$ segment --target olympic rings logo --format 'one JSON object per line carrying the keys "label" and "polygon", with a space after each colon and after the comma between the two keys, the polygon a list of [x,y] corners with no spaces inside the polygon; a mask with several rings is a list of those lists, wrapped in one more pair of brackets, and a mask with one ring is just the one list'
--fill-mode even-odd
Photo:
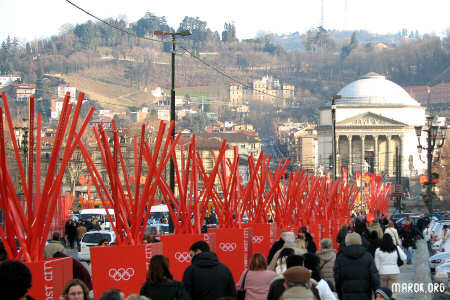
{"label": "olympic rings logo", "polygon": [[176,260],[180,262],[181,263],[191,262],[191,258],[188,252],[176,252],[174,256]]}
{"label": "olympic rings logo", "polygon": [[231,252],[235,250],[236,248],[236,243],[232,242],[234,243],[225,242],[227,243],[221,242],[219,245],[219,247],[222,251],[227,252]]}
{"label": "olympic rings logo", "polygon": [[252,237],[252,241],[254,244],[258,244],[262,243],[263,239],[264,241],[264,236],[254,236]]}
{"label": "olympic rings logo", "polygon": [[127,281],[131,279],[135,274],[135,270],[132,268],[125,268],[127,269],[120,267],[122,268],[115,269],[117,268],[113,268],[109,269],[108,273],[109,277],[113,279],[115,281],[120,281],[122,280]]}

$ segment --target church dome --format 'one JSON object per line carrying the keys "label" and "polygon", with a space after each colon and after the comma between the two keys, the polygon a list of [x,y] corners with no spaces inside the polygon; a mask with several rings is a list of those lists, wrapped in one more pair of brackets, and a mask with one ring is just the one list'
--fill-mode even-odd
{"label": "church dome", "polygon": [[336,105],[377,106],[385,106],[383,105],[392,106],[420,106],[420,104],[414,99],[400,86],[391,81],[386,79],[385,76],[371,72],[361,77],[357,80],[349,84],[336,93],[342,97],[336,101]]}

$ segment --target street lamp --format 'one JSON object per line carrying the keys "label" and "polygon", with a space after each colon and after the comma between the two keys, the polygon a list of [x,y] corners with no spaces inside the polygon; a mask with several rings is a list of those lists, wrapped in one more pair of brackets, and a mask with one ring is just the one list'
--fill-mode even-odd
{"label": "street lamp", "polygon": [[[445,140],[446,128],[445,126],[440,127],[433,123],[434,116],[427,115],[426,120],[426,124],[424,129],[422,126],[415,126],[415,129],[418,140],[418,144],[417,149],[418,149],[419,157],[423,149],[427,151],[427,178],[426,187],[425,202],[429,211],[430,215],[432,214],[432,189],[434,185],[432,178],[432,168],[433,154],[436,148],[438,151],[443,145]],[[427,147],[422,146],[420,140],[422,131],[427,133]]]}
{"label": "street lamp", "polygon": [[337,99],[341,99],[341,95],[335,95],[330,99],[332,100],[331,105],[332,125],[332,146],[333,172],[333,177],[335,181],[336,179],[336,171],[337,166],[336,161],[336,106],[335,102]]}
{"label": "street lamp", "polygon": [[[188,36],[192,34],[189,30],[185,30],[176,33],[172,32],[166,32],[158,30],[153,32],[157,36],[165,37],[166,36],[171,36],[172,45],[171,62],[171,89],[170,112],[170,122],[175,121],[175,49],[175,36]],[[174,165],[172,160],[170,160],[170,174],[169,181],[170,187],[173,193],[175,193],[174,170]],[[175,125],[170,135],[174,138],[175,136]]]}

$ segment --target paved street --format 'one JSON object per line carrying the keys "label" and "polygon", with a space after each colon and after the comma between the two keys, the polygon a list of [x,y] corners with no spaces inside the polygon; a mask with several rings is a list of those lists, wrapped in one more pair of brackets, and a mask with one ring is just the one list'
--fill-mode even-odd
{"label": "paved street", "polygon": [[[417,248],[415,251],[413,258],[413,264],[409,265],[405,264],[400,268],[401,272],[399,278],[399,283],[423,283],[426,288],[431,281],[428,264],[428,259],[429,255],[428,250],[424,241],[420,239],[417,243]],[[429,295],[421,293],[398,293],[398,300],[426,300],[430,299],[435,300],[439,300],[450,299],[450,297],[446,296],[442,294],[437,294]]]}

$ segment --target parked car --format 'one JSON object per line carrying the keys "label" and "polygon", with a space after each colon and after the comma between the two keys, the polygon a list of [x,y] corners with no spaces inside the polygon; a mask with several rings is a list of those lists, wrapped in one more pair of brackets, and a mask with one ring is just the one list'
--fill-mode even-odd
{"label": "parked car", "polygon": [[448,284],[450,269],[450,262],[447,262],[436,267],[436,271],[434,276],[434,280],[439,283],[443,283]]}
{"label": "parked car", "polygon": [[390,217],[390,219],[397,223],[399,219],[406,218],[408,216],[416,216],[419,214],[413,213],[395,213],[397,214],[392,214]]}
{"label": "parked car", "polygon": [[88,261],[90,261],[90,247],[97,246],[98,246],[99,242],[104,239],[108,240],[109,245],[114,244],[115,244],[116,240],[116,236],[114,231],[90,231],[85,234],[82,239],[80,245],[80,252],[78,252],[78,254],[79,260]]}
{"label": "parked car", "polygon": [[429,258],[429,265],[432,272],[434,272],[436,267],[442,264],[450,261],[450,251],[446,251],[448,252],[440,252],[430,257]]}
{"label": "parked car", "polygon": [[152,235],[156,238],[162,235],[165,235],[170,233],[169,230],[169,225],[167,224],[159,223],[156,223],[152,224],[148,224],[146,227],[145,233],[151,234]]}

